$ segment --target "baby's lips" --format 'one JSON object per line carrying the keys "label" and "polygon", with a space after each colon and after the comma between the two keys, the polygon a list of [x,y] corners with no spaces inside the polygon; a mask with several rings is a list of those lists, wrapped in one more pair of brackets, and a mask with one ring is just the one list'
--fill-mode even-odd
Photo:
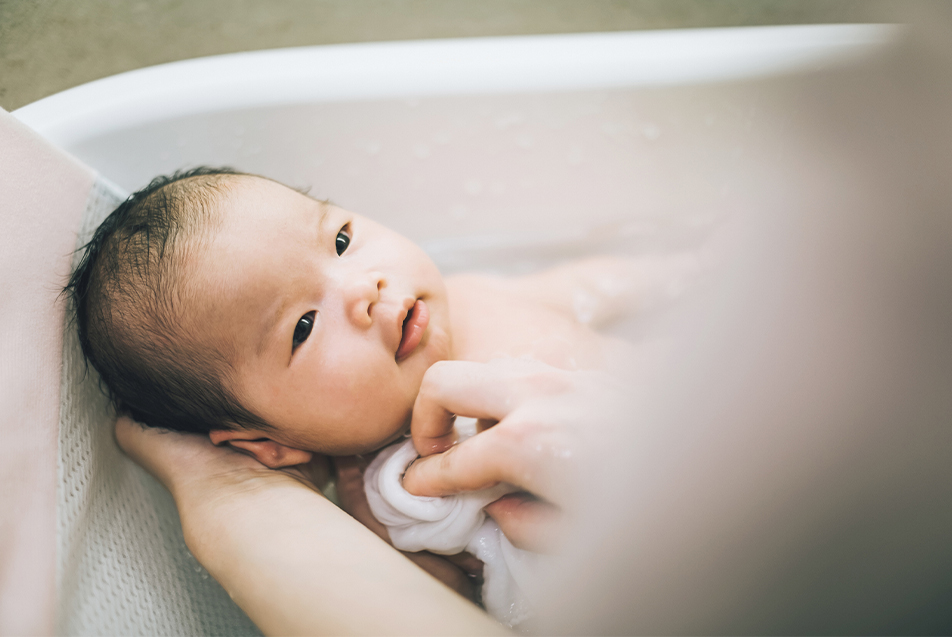
{"label": "baby's lips", "polygon": [[423,301],[418,299],[414,304],[402,327],[402,337],[396,353],[396,359],[399,360],[413,352],[422,340],[424,334],[429,322],[429,314],[427,306]]}

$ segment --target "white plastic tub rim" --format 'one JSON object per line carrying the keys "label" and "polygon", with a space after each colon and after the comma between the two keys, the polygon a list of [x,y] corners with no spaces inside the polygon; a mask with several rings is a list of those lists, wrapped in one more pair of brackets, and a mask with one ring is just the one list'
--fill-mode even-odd
{"label": "white plastic tub rim", "polygon": [[14,111],[16,117],[64,149],[107,131],[136,126],[152,121],[211,111],[224,111],[272,105],[444,95],[514,93],[715,83],[813,70],[861,58],[898,40],[902,26],[880,24],[854,24],[720,28],[505,37],[328,45],[228,54],[159,65],[98,80],[59,93]]}

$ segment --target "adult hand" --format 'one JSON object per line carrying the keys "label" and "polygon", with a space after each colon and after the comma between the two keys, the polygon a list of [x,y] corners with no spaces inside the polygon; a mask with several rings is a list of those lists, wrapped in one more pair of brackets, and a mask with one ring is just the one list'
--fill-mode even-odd
{"label": "adult hand", "polygon": [[273,470],[226,446],[216,447],[206,437],[146,428],[124,417],[116,425],[116,439],[125,452],[167,486],[176,499],[188,548],[265,634],[475,634],[502,634],[502,628],[472,605],[412,565],[355,520],[315,491],[327,466],[319,461],[291,469]]}
{"label": "adult hand", "polygon": [[116,422],[116,440],[125,453],[160,481],[173,495],[181,507],[195,499],[206,500],[223,491],[270,483],[283,484],[292,479],[300,485],[318,491],[328,479],[329,467],[326,457],[316,456],[311,463],[277,471],[269,469],[250,456],[239,452],[227,445],[214,446],[208,437],[146,427],[122,415]]}
{"label": "adult hand", "polygon": [[[585,455],[606,442],[599,429],[613,421],[624,401],[623,387],[615,377],[599,372],[561,370],[537,362],[521,360],[499,360],[488,363],[453,361],[439,362],[427,371],[413,410],[411,429],[415,447],[422,457],[409,467],[404,478],[404,487],[414,495],[437,496],[487,488],[504,481],[529,493],[508,495],[485,508],[514,545],[542,551],[551,547],[558,535],[558,521],[564,508],[572,504],[580,455]],[[478,434],[457,445],[453,424],[456,415],[479,419]]]}
{"label": "adult hand", "polygon": [[[253,458],[227,445],[214,446],[207,437],[145,427],[126,417],[121,417],[116,426],[116,439],[125,452],[164,484],[173,494],[180,506],[207,506],[210,500],[232,497],[248,488],[288,488],[302,485],[316,491],[324,485],[329,476],[327,457],[315,455],[310,463],[277,470],[269,469]],[[374,518],[367,503],[363,488],[363,473],[369,461],[357,456],[333,458],[337,476],[337,490],[341,508],[389,544],[390,539],[385,527]],[[475,595],[470,575],[481,574],[481,562],[467,554],[447,557],[424,553],[404,553],[410,560],[461,595],[472,600]],[[292,477],[299,485],[287,479]],[[192,518],[186,514],[186,523]]]}

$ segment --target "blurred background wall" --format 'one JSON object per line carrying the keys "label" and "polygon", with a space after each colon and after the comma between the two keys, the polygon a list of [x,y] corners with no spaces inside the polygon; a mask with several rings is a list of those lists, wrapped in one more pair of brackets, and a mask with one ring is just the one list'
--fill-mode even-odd
{"label": "blurred background wall", "polygon": [[628,30],[758,25],[889,21],[894,3],[846,0],[338,0],[0,0],[0,107],[10,111],[57,92],[96,79],[147,66],[202,56],[271,48],[355,42]]}

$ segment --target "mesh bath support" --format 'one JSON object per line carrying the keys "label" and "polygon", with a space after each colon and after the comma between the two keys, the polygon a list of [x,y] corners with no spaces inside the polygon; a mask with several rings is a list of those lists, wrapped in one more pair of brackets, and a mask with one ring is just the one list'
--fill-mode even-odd
{"label": "mesh bath support", "polygon": [[84,244],[99,223],[125,195],[75,160],[50,145],[7,114],[0,112],[2,252],[4,287],[2,311],[3,436],[9,445],[3,467],[4,482],[0,595],[0,634],[125,635],[256,635],[261,633],[187,551],[171,494],[121,453],[113,438],[114,413],[99,387],[97,374],[85,366],[75,331],[68,323],[59,293],[75,255],[71,252]]}

